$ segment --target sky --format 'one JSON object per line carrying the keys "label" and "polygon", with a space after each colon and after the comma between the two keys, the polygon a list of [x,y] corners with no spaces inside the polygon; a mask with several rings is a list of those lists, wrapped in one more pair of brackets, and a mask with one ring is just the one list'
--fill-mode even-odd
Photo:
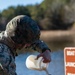
{"label": "sky", "polygon": [[38,4],[42,2],[44,0],[0,0],[0,11],[1,11],[8,8],[10,6],[11,6],[24,5],[34,4],[38,3]]}

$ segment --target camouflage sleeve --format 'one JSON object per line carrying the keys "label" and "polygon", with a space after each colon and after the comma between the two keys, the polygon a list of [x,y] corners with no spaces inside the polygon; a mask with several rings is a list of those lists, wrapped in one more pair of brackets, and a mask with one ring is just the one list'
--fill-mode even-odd
{"label": "camouflage sleeve", "polygon": [[4,44],[0,43],[0,75],[16,75],[16,69],[15,60],[11,54],[10,51],[9,47]]}
{"label": "camouflage sleeve", "polygon": [[45,42],[41,41],[42,40],[38,40],[34,42],[36,43],[33,44],[33,49],[38,51],[39,52],[44,52],[46,50],[50,50],[51,51]]}

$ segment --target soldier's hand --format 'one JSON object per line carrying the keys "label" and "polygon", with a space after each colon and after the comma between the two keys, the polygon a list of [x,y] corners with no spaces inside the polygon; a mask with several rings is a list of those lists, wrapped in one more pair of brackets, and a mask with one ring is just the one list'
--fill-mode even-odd
{"label": "soldier's hand", "polygon": [[37,60],[39,57],[43,57],[43,62],[45,63],[49,63],[51,60],[51,52],[48,50],[44,51],[46,52],[41,53],[37,56]]}

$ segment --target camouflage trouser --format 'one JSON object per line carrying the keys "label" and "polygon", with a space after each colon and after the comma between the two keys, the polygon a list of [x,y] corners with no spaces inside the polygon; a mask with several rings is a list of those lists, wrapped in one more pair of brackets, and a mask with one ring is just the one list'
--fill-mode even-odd
{"label": "camouflage trouser", "polygon": [[13,56],[12,55],[10,52],[9,48],[5,45],[0,43],[0,75],[17,75],[16,72],[16,68]]}

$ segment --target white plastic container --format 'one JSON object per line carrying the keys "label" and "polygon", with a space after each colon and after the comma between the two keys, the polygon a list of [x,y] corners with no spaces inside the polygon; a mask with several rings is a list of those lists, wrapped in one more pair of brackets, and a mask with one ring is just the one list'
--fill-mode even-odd
{"label": "white plastic container", "polygon": [[29,69],[43,71],[41,70],[46,70],[48,66],[49,63],[43,63],[43,57],[41,57],[37,59],[36,60],[37,56],[33,55],[31,55],[27,57],[26,62],[26,67]]}

